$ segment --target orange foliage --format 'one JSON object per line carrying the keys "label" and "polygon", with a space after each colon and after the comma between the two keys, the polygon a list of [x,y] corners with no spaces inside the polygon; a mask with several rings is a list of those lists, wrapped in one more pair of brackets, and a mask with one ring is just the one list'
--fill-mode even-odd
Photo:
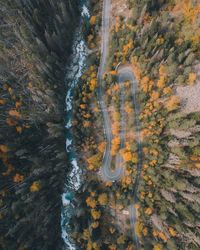
{"label": "orange foliage", "polygon": [[20,108],[22,104],[20,101],[17,101],[15,104],[16,109],[17,108]]}
{"label": "orange foliage", "polygon": [[[120,119],[120,113],[116,111],[113,111],[112,114],[113,120],[118,122]],[[116,124],[115,125],[115,126],[119,126],[119,123],[118,123]]]}
{"label": "orange foliage", "polygon": [[118,84],[116,86],[115,84],[112,88],[113,92],[115,92],[119,91],[120,87]]}
{"label": "orange foliage", "polygon": [[117,71],[113,70],[114,71],[110,71],[110,74],[113,75],[117,75]]}
{"label": "orange foliage", "polygon": [[95,197],[96,196],[96,192],[94,191],[93,191],[90,193],[92,197]]}
{"label": "orange foliage", "polygon": [[184,3],[182,5],[182,11],[184,16],[186,20],[190,22],[194,22],[197,16],[200,12],[200,4],[196,5],[198,6],[193,6],[190,0],[184,0]]}
{"label": "orange foliage", "polygon": [[145,214],[150,215],[151,215],[153,211],[152,208],[145,208]]}
{"label": "orange foliage", "polygon": [[121,245],[125,243],[125,237],[126,236],[122,235],[118,237],[117,240],[117,244]]}
{"label": "orange foliage", "polygon": [[22,127],[21,126],[17,126],[16,129],[16,130],[18,133],[22,133]]}
{"label": "orange foliage", "polygon": [[163,76],[161,76],[157,83],[157,87],[161,89],[164,88],[165,84],[165,77]]}
{"label": "orange foliage", "polygon": [[156,161],[155,159],[151,161],[149,165],[154,166],[157,164],[157,159]]}
{"label": "orange foliage", "polygon": [[100,249],[97,243],[95,241],[92,245],[93,249],[96,250],[100,250]]}
{"label": "orange foliage", "polygon": [[103,193],[99,195],[98,200],[99,204],[104,206],[105,205],[106,205],[108,201],[108,197],[106,193]]}
{"label": "orange foliage", "polygon": [[91,214],[94,220],[96,220],[100,218],[101,216],[101,212],[98,210],[92,209],[91,212]]}
{"label": "orange foliage", "polygon": [[127,44],[123,46],[123,53],[126,55],[127,54],[129,50],[133,48],[133,40],[131,39]]}
{"label": "orange foliage", "polygon": [[97,203],[93,198],[89,197],[86,199],[86,202],[87,206],[92,207],[90,208],[95,208],[97,205]]}
{"label": "orange foliage", "polygon": [[190,72],[189,77],[188,81],[189,79],[189,84],[192,85],[193,85],[196,80],[196,76],[197,78],[196,73],[191,73]]}
{"label": "orange foliage", "polygon": [[114,184],[112,182],[106,182],[106,187],[110,187]]}
{"label": "orange foliage", "polygon": [[7,176],[10,175],[10,174],[14,169],[12,165],[10,164],[8,164],[7,167],[7,171],[2,173],[3,176]]}
{"label": "orange foliage", "polygon": [[91,26],[92,25],[95,25],[96,23],[96,16],[91,16],[90,21]]}
{"label": "orange foliage", "polygon": [[84,229],[83,234],[83,239],[87,240],[88,238],[89,240],[90,234],[90,233],[88,229]]}
{"label": "orange foliage", "polygon": [[87,119],[91,118],[91,115],[89,114],[83,114],[83,116],[86,120]]}
{"label": "orange foliage", "polygon": [[7,102],[5,100],[1,99],[0,100],[0,105],[3,105]]}
{"label": "orange foliage", "polygon": [[165,243],[168,239],[167,237],[163,232],[159,232],[158,235]]}
{"label": "orange foliage", "polygon": [[145,137],[147,137],[153,134],[150,130],[146,129],[143,129],[140,134],[141,134],[141,140],[143,141]]}
{"label": "orange foliage", "polygon": [[122,156],[125,162],[131,161],[132,159],[132,154],[129,150],[129,152],[126,151],[122,153]]}
{"label": "orange foliage", "polygon": [[97,80],[98,79],[94,78],[90,81],[90,90],[93,91],[94,91],[94,90],[97,86]]}
{"label": "orange foliage", "polygon": [[85,250],[92,250],[93,246],[92,248],[92,242],[90,241],[88,241],[87,245],[87,249]]}
{"label": "orange foliage", "polygon": [[158,236],[159,232],[157,230],[153,230],[153,236],[156,237]]}
{"label": "orange foliage", "polygon": [[89,159],[88,157],[87,162],[88,162],[90,166],[89,167],[90,170],[94,170],[98,168],[99,166],[99,162],[101,158],[101,154],[97,153],[99,154],[92,155]]}
{"label": "orange foliage", "polygon": [[135,232],[136,234],[140,239],[142,231],[143,227],[143,225],[139,222],[138,221],[136,222],[134,228],[135,226]]}
{"label": "orange foliage", "polygon": [[135,164],[139,163],[138,162],[138,157],[137,153],[133,153],[135,154],[132,154],[132,162]]}
{"label": "orange foliage", "polygon": [[102,153],[105,151],[106,143],[107,142],[101,142],[98,147],[98,150]]}
{"label": "orange foliage", "polygon": [[6,121],[7,125],[10,126],[16,126],[17,124],[17,122],[11,118],[7,118]]}
{"label": "orange foliage", "polygon": [[160,37],[156,40],[156,44],[160,45],[164,43],[164,38]]}
{"label": "orange foliage", "polygon": [[156,244],[153,248],[153,250],[162,250],[163,249],[161,244]]}
{"label": "orange foliage", "polygon": [[114,244],[113,244],[109,246],[109,250],[117,250],[117,246]]}
{"label": "orange foliage", "polygon": [[89,126],[92,124],[88,121],[84,121],[83,126],[85,128],[91,127]]}
{"label": "orange foliage", "polygon": [[97,228],[99,227],[99,222],[97,221],[95,222],[94,222],[91,224],[92,228],[96,229]]}
{"label": "orange foliage", "polygon": [[152,91],[151,96],[151,100],[153,101],[157,100],[160,96],[160,93],[156,91]]}
{"label": "orange foliage", "polygon": [[118,136],[120,128],[120,123],[116,121],[112,123],[112,130],[113,136]]}
{"label": "orange foliage", "polygon": [[84,104],[80,104],[80,108],[83,109],[87,108],[86,107],[86,105]]}
{"label": "orange foliage", "polygon": [[148,230],[146,227],[142,230],[143,235],[146,236],[147,236]]}
{"label": "orange foliage", "polygon": [[183,45],[181,44],[185,41],[181,38],[179,38],[175,41],[176,45],[180,45],[178,46]]}
{"label": "orange foliage", "polygon": [[40,190],[41,186],[41,184],[37,181],[35,181],[35,183],[34,181],[30,187],[30,191],[33,192],[38,192]]}
{"label": "orange foliage", "polygon": [[17,173],[13,178],[13,182],[18,183],[23,181],[24,180],[24,176]]}
{"label": "orange foliage", "polygon": [[145,197],[145,192],[142,191],[140,194],[140,198],[143,200]]}
{"label": "orange foliage", "polygon": [[191,39],[194,45],[195,44],[196,45],[200,43],[200,35],[198,34],[194,34],[195,35],[191,36]]}
{"label": "orange foliage", "polygon": [[159,68],[159,75],[162,76],[166,76],[167,74],[165,66],[162,64],[161,64]]}
{"label": "orange foliage", "polygon": [[5,145],[1,144],[0,147],[0,151],[3,153],[7,153],[9,150],[7,145]]}
{"label": "orange foliage", "polygon": [[117,137],[113,138],[112,142],[111,151],[111,155],[114,156],[117,152],[119,149],[120,141],[120,137]]}
{"label": "orange foliage", "polygon": [[178,108],[180,104],[180,99],[176,96],[174,95],[170,97],[167,101],[165,105],[168,111],[170,111],[174,110]]}
{"label": "orange foliage", "polygon": [[148,76],[146,76],[142,78],[141,83],[141,87],[146,94],[148,90],[149,80],[150,82],[150,80]]}
{"label": "orange foliage", "polygon": [[172,237],[176,237],[177,235],[176,231],[171,227],[169,227],[169,232]]}
{"label": "orange foliage", "polygon": [[21,114],[17,111],[15,110],[11,110],[8,112],[10,116],[14,116],[15,118],[20,119],[21,118]]}
{"label": "orange foliage", "polygon": [[125,186],[129,186],[132,182],[132,180],[130,176],[124,176],[122,179],[122,185]]}
{"label": "orange foliage", "polygon": [[115,31],[118,32],[120,27],[120,19],[118,15],[115,19],[116,19],[115,22]]}
{"label": "orange foliage", "polygon": [[134,250],[134,249],[133,245],[127,245],[129,246],[125,249],[128,250]]}
{"label": "orange foliage", "polygon": [[138,68],[135,64],[133,67],[133,71],[135,76],[138,81],[141,79],[141,72],[139,68],[139,66]]}
{"label": "orange foliage", "polygon": [[200,161],[200,156],[194,155],[193,155],[189,158],[193,161]]}
{"label": "orange foliage", "polygon": [[170,87],[166,87],[163,89],[163,93],[167,95],[167,94],[171,94],[172,93],[172,89]]}

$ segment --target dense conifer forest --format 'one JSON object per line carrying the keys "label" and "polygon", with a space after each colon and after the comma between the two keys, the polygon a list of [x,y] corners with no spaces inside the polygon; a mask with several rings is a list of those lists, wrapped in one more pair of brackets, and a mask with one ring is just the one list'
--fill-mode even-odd
{"label": "dense conifer forest", "polygon": [[65,150],[64,117],[65,90],[64,79],[65,70],[71,50],[74,31],[79,21],[79,1],[63,0],[54,1],[48,0],[27,1],[19,0],[14,1],[0,0],[0,7],[0,114],[0,193],[0,249],[8,250],[25,249],[61,249],[60,219],[61,209],[61,196],[63,185],[67,171],[67,162]]}

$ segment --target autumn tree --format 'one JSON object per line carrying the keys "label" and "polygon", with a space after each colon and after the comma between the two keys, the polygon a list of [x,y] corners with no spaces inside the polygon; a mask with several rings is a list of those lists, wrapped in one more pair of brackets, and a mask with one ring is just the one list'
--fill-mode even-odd
{"label": "autumn tree", "polygon": [[103,193],[99,195],[98,200],[99,204],[105,206],[106,205],[108,201],[108,197],[106,193]]}

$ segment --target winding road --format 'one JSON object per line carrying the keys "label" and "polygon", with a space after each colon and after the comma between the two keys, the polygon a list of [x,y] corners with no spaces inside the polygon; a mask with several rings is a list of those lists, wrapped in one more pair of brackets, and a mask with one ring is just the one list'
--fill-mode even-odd
{"label": "winding road", "polygon": [[109,29],[110,25],[109,18],[111,7],[111,0],[105,0],[103,3],[102,24],[102,35],[101,52],[101,56],[100,65],[98,71],[98,89],[97,93],[98,93],[99,104],[103,115],[104,127],[105,134],[107,143],[106,142],[106,147],[104,152],[103,161],[101,169],[101,172],[104,180],[109,181],[115,181],[120,179],[123,174],[123,168],[119,166],[121,164],[117,164],[119,167],[115,168],[114,172],[111,168],[111,163],[112,159],[111,152],[111,148],[113,136],[112,133],[111,124],[107,108],[104,101],[103,94],[103,87],[102,89],[103,81],[103,75],[105,71],[107,55],[108,55],[109,39]]}
{"label": "winding road", "polygon": [[[97,91],[100,108],[103,115],[104,127],[104,131],[107,143],[105,148],[101,170],[102,175],[104,180],[111,181],[116,181],[120,179],[123,175],[123,170],[122,165],[123,161],[120,155],[117,155],[116,160],[116,166],[114,172],[111,168],[111,162],[112,158],[111,153],[111,148],[113,136],[112,133],[111,124],[107,108],[104,101],[103,94],[103,76],[105,72],[107,56],[108,56],[109,41],[109,37],[110,21],[111,0],[103,0],[102,25],[102,33],[101,52],[101,56],[100,65],[98,71],[98,91]],[[134,109],[135,119],[135,124],[136,140],[138,152],[138,157],[137,172],[134,186],[133,201],[130,207],[130,221],[131,229],[133,233],[134,241],[135,246],[137,250],[140,249],[140,245],[139,240],[135,232],[136,216],[136,212],[135,205],[137,202],[137,195],[140,179],[142,167],[142,160],[143,156],[142,149],[142,145],[140,135],[139,106],[136,97],[137,86],[137,82],[131,67],[125,65],[118,68],[118,82],[121,86],[121,93],[120,97],[121,105],[120,110],[121,116],[121,120],[120,124],[121,128],[120,137],[120,148],[123,148],[125,143],[125,128],[126,124],[125,120],[124,103],[124,90],[123,83],[127,80],[131,82],[132,104]]]}
{"label": "winding road", "polygon": [[135,180],[133,197],[133,201],[130,207],[130,222],[131,228],[134,233],[134,240],[136,248],[136,249],[140,249],[140,245],[139,240],[135,232],[135,225],[137,216],[136,215],[136,210],[135,205],[137,202],[137,195],[139,184],[142,168],[142,161],[143,157],[142,144],[140,134],[141,129],[139,117],[140,112],[139,110],[139,106],[136,97],[137,85],[137,81],[130,66],[121,66],[118,71],[119,82],[121,82],[130,81],[131,85],[132,101],[132,103],[134,110],[135,131],[137,147],[138,158],[137,169],[137,174]]}

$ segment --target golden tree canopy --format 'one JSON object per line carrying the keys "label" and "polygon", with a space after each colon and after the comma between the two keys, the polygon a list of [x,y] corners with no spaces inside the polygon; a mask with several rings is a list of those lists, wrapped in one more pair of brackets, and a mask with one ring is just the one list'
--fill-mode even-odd
{"label": "golden tree canopy", "polygon": [[92,208],[95,208],[97,204],[97,203],[94,198],[90,197],[89,196],[86,200],[87,207],[88,206]]}
{"label": "golden tree canopy", "polygon": [[93,209],[91,210],[91,214],[94,220],[98,220],[101,216],[101,212],[99,210]]}
{"label": "golden tree canopy", "polygon": [[99,204],[102,205],[106,205],[108,201],[108,197],[106,193],[103,193],[99,195],[98,200]]}
{"label": "golden tree canopy", "polygon": [[35,183],[34,181],[30,187],[30,191],[33,192],[38,192],[40,190],[41,186],[40,182],[39,181],[35,181]]}

